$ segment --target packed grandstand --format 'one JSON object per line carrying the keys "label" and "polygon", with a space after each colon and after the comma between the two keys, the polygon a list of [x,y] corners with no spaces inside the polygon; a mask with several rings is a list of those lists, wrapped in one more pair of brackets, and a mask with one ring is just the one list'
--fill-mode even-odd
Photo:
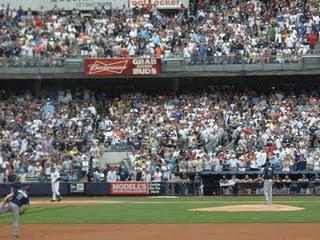
{"label": "packed grandstand", "polygon": [[60,9],[55,9],[51,11],[34,11],[21,7],[16,9],[3,4],[0,10],[0,57],[7,59],[25,59],[25,61],[15,61],[19,65],[27,65],[34,62],[30,59],[38,59],[37,64],[58,64],[66,57],[78,56],[105,57],[122,57],[145,56],[161,58],[165,58],[178,56],[193,59],[192,63],[219,63],[219,58],[228,57],[229,62],[238,62],[255,63],[262,60],[266,62],[297,62],[302,55],[311,53],[317,44],[320,18],[318,1],[314,0],[307,1],[297,0],[278,1],[274,0],[251,0],[249,1],[197,1],[197,4],[183,5],[177,13],[166,14],[159,11],[156,6],[139,7],[108,8],[97,8],[85,15],[76,9],[70,12]]}
{"label": "packed grandstand", "polygon": [[[48,179],[52,165],[59,168],[65,181],[78,181],[87,178],[92,181],[137,180],[167,180],[176,177],[173,173],[220,172],[258,172],[270,160],[277,172],[307,171],[320,172],[320,147],[319,89],[279,90],[275,88],[271,91],[237,90],[230,87],[226,88],[218,87],[205,89],[200,92],[182,90],[178,93],[133,91],[127,93],[123,92],[115,97],[110,92],[78,88],[57,90],[43,89],[40,94],[33,91],[0,90],[0,182],[14,182],[19,175],[19,181]],[[25,67],[55,65],[63,64],[65,59],[75,57],[125,58],[129,57],[162,58],[182,57],[190,64],[217,64],[223,59],[227,59],[227,63],[257,63],[261,61],[268,63],[299,62],[301,56],[315,53],[318,48],[320,13],[318,1],[280,1],[252,0],[248,1],[197,1],[189,6],[182,6],[176,13],[159,11],[154,5],[148,7],[98,8],[85,14],[76,9],[69,12],[62,9],[54,9],[50,11],[38,11],[2,5],[0,11],[0,55],[2,67],[11,66]],[[118,165],[113,166],[101,164],[103,151],[126,151],[131,153]]]}
{"label": "packed grandstand", "polygon": [[319,110],[320,101],[318,91],[296,92],[292,91],[286,92],[275,91],[265,94],[252,91],[241,92],[230,89],[215,89],[210,92],[151,95],[139,93],[124,94],[117,98],[109,98],[105,92],[83,91],[67,91],[49,92],[41,98],[37,98],[26,92],[19,94],[2,91],[0,104],[1,150],[1,171],[5,173],[8,182],[11,174],[40,178],[50,174],[50,168],[53,164],[57,166],[67,175],[69,180],[78,180],[90,171],[96,181],[105,180],[108,171],[113,171],[112,168],[99,165],[101,147],[111,150],[126,150],[133,152],[115,169],[120,180],[131,178],[135,180],[138,171],[141,179],[153,179],[157,177],[170,178],[171,173],[177,172],[230,171],[258,171],[270,160],[277,171],[287,172],[308,170],[313,171],[320,171],[319,131],[320,127]]}

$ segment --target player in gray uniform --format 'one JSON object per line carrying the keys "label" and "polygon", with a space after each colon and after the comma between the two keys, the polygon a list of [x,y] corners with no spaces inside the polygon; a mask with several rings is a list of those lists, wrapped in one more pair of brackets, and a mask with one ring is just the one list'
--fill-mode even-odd
{"label": "player in gray uniform", "polygon": [[266,166],[263,170],[263,174],[262,177],[264,180],[264,187],[265,203],[269,205],[272,205],[272,190],[274,175],[274,170],[271,163],[269,161]]}
{"label": "player in gray uniform", "polygon": [[27,186],[23,189],[19,189],[10,194],[6,196],[3,202],[0,206],[0,214],[9,213],[7,212],[12,212],[13,216],[13,240],[17,240],[18,239],[19,231],[19,215],[22,215],[26,211],[30,204],[29,196],[28,195],[31,190],[31,186]]}

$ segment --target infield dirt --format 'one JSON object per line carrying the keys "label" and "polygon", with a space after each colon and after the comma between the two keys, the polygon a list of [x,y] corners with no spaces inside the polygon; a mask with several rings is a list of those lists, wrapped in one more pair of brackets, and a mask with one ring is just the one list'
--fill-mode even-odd
{"label": "infield dirt", "polygon": [[[21,232],[19,240],[86,240],[90,239],[95,240],[125,240],[123,239],[138,240],[150,239],[157,240],[197,240],[195,239],[208,240],[262,240],[278,239],[285,240],[318,240],[319,236],[316,230],[320,228],[320,224],[285,224],[280,223],[272,224],[259,224],[248,224],[109,224],[87,225],[83,224],[79,225],[72,225],[36,224],[38,225],[27,224],[21,226]],[[1,225],[0,239],[7,240],[11,239],[11,235],[12,225]]]}
{"label": "infield dirt", "polygon": [[294,207],[292,206],[275,204],[271,205],[255,204],[251,204],[249,205],[234,205],[218,207],[201,208],[191,209],[189,210],[196,211],[203,211],[208,212],[215,211],[236,212],[272,212],[293,211],[297,211],[302,210],[305,208]]}

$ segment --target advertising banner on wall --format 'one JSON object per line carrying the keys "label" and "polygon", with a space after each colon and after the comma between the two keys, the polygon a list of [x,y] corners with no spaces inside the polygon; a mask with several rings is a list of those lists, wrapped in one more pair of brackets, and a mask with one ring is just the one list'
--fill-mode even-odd
{"label": "advertising banner on wall", "polygon": [[142,58],[136,58],[132,59],[132,67],[133,71],[132,74],[135,75],[156,75],[160,74],[161,70],[161,61],[160,59]]}
{"label": "advertising banner on wall", "polygon": [[85,191],[85,187],[84,183],[70,183],[70,193],[80,193],[78,194],[82,193],[82,195]]}
{"label": "advertising banner on wall", "polygon": [[161,182],[149,182],[149,195],[154,196],[159,196],[161,192]]}
{"label": "advertising banner on wall", "polygon": [[161,72],[161,59],[141,58],[134,58],[130,59],[118,58],[111,59],[103,58],[90,58],[85,60],[85,70],[86,76],[118,76],[151,75],[159,75]]}
{"label": "advertising banner on wall", "polygon": [[149,194],[149,190],[148,183],[146,182],[112,182],[111,185],[111,194],[112,196],[121,195],[132,195],[130,196],[137,195],[147,195]]}
{"label": "advertising banner on wall", "polygon": [[107,59],[100,58],[96,59],[85,59],[85,71],[87,76],[104,76],[123,75],[132,75],[132,63],[131,59]]}
{"label": "advertising banner on wall", "polygon": [[83,11],[88,10],[92,10],[97,7],[97,8],[101,8],[103,6],[106,8],[122,8],[124,4],[126,7],[128,4],[127,0],[1,0],[0,3],[6,6],[9,4],[11,8],[18,9],[21,5],[25,10],[29,8],[39,11],[40,10],[49,11],[55,8],[67,10],[71,10],[75,8]]}
{"label": "advertising banner on wall", "polygon": [[[185,7],[188,7],[189,3],[189,0],[151,0],[151,3],[156,7],[160,9],[179,9],[181,6],[182,3]],[[128,0],[129,6],[130,7],[131,7],[140,6],[138,7],[146,6],[147,3],[149,3],[149,0]]]}
{"label": "advertising banner on wall", "polygon": [[[92,10],[97,7],[98,8],[103,6],[106,8],[121,8],[124,6],[132,8],[136,6],[141,7],[145,6],[149,1],[147,0],[0,0],[0,4],[5,6],[5,7],[9,4],[11,8],[18,9],[21,5],[26,11],[29,7],[33,10],[39,11],[40,10],[49,11],[55,8],[67,10],[71,10],[74,8],[84,11],[88,10]],[[187,8],[189,4],[189,0],[151,0],[151,3],[156,7],[160,9],[179,9],[182,3]]]}

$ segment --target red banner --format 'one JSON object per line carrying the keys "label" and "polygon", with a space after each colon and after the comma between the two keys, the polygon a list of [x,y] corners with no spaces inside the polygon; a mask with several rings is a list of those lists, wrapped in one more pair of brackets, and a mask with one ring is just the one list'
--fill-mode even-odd
{"label": "red banner", "polygon": [[111,195],[148,195],[149,191],[148,183],[144,182],[112,182],[111,185]]}
{"label": "red banner", "polygon": [[117,59],[95,58],[93,59],[85,59],[85,72],[87,76],[127,76],[140,75],[138,76],[145,75],[156,75],[160,74],[161,70],[161,59],[142,58],[124,59],[121,58]]}
{"label": "red banner", "polygon": [[122,75],[131,75],[132,71],[132,63],[131,59],[104,59],[100,58],[102,59],[85,59],[85,63],[86,73],[87,76],[103,76]]}

